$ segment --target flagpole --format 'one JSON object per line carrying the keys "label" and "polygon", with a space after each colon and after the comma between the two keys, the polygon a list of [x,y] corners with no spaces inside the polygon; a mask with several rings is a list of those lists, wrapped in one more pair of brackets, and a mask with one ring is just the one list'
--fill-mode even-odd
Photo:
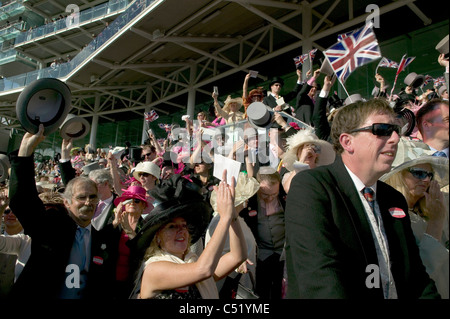
{"label": "flagpole", "polygon": [[389,102],[391,102],[393,95],[393,91],[394,91],[397,80],[399,73],[399,71],[396,75],[393,85],[390,95],[389,100]]}

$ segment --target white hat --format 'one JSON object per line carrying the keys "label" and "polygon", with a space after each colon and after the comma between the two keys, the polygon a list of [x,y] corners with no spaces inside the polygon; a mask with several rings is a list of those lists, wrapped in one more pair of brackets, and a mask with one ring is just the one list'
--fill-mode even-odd
{"label": "white hat", "polygon": [[311,143],[320,146],[321,150],[319,155],[317,164],[318,166],[327,165],[333,163],[335,159],[335,152],[332,145],[328,142],[320,139],[315,135],[311,129],[304,129],[291,136],[287,138],[287,150],[283,158],[283,163],[286,168],[290,171],[294,170],[293,163],[298,160],[297,155],[299,147],[306,143]]}
{"label": "white hat", "polygon": [[[235,189],[235,207],[239,206],[240,204],[254,196],[259,189],[260,186],[258,181],[253,177],[249,177],[247,173],[239,172],[238,178]],[[212,190],[210,198],[210,203],[214,210],[217,211],[217,194],[215,190]]]}
{"label": "white hat", "polygon": [[133,177],[139,181],[139,177],[138,173],[141,172],[147,173],[152,175],[158,179],[160,178],[161,173],[161,169],[154,163],[150,161],[147,161],[143,162],[139,162],[136,166],[133,172]]}
{"label": "white hat", "polygon": [[437,181],[441,188],[449,184],[449,162],[448,158],[432,156],[433,152],[425,144],[411,141],[401,137],[398,147],[396,156],[392,165],[391,171],[383,175],[380,179],[381,181],[385,181],[394,175],[406,169],[417,165],[426,163],[431,165],[435,174],[434,179]]}

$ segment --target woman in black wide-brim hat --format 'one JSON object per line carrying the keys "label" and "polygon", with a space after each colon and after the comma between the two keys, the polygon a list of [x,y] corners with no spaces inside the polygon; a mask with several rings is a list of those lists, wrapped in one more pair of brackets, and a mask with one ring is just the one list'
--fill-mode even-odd
{"label": "woman in black wide-brim hat", "polygon": [[[200,186],[179,175],[174,175],[169,179],[162,182],[152,194],[155,199],[155,207],[147,220],[145,225],[137,236],[137,247],[146,247],[144,259],[136,288],[131,298],[151,299],[215,299],[219,297],[215,281],[224,278],[243,262],[247,259],[245,240],[238,222],[237,215],[234,205],[234,186],[226,185],[226,170],[222,180],[219,185],[214,187],[217,193],[218,211],[220,215],[220,221],[211,239],[199,257],[190,251],[190,245],[198,240],[205,231],[211,217],[211,206],[203,200],[199,192]],[[222,256],[223,247],[228,233],[230,237],[230,252]]]}

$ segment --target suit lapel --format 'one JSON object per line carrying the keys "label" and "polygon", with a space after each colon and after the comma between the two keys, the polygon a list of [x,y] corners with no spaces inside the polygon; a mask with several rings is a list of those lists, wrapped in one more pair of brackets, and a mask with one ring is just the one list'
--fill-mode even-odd
{"label": "suit lapel", "polygon": [[375,247],[370,225],[367,218],[366,212],[359,195],[350,176],[345,167],[340,156],[337,156],[335,161],[331,166],[330,172],[335,180],[336,189],[346,207],[346,211],[353,224],[355,231],[356,239],[359,243],[364,254],[367,264],[378,264]]}

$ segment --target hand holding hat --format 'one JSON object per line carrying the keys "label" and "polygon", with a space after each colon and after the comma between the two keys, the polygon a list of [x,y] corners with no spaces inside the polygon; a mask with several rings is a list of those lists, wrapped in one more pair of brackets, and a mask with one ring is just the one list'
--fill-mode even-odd
{"label": "hand holding hat", "polygon": [[38,132],[36,134],[32,134],[28,132],[23,136],[21,144],[19,149],[18,156],[23,157],[28,157],[32,155],[36,147],[45,139],[44,132],[44,125],[40,123]]}

